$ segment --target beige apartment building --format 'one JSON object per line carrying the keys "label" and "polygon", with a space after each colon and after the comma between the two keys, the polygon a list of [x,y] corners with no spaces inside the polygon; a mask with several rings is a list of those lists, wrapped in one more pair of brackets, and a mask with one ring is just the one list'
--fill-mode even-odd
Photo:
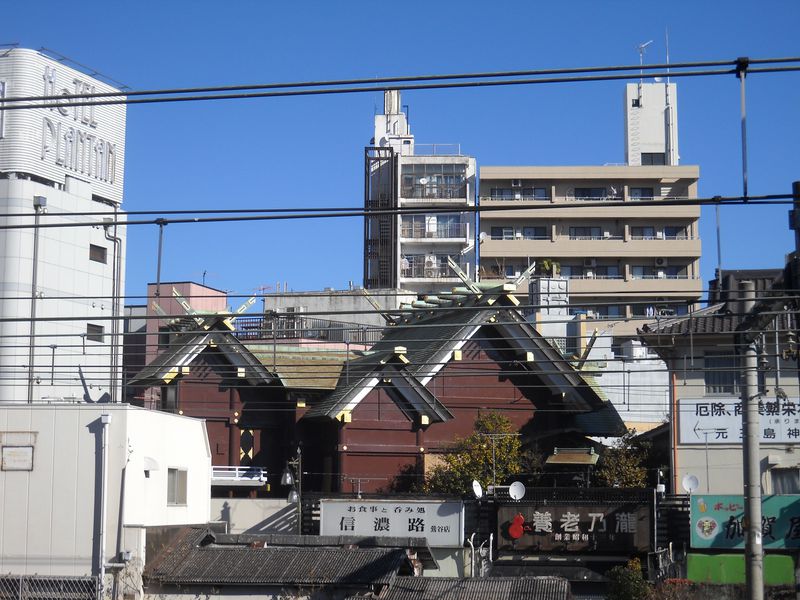
{"label": "beige apartment building", "polygon": [[669,200],[697,197],[698,166],[626,166],[584,167],[489,166],[480,168],[480,204],[482,208],[504,208],[481,212],[479,252],[481,279],[516,278],[532,261],[557,263],[561,276],[569,280],[570,301],[573,311],[585,310],[599,317],[617,318],[686,314],[689,305],[699,301],[702,290],[699,261],[701,248],[698,232],[700,206],[673,204]]}

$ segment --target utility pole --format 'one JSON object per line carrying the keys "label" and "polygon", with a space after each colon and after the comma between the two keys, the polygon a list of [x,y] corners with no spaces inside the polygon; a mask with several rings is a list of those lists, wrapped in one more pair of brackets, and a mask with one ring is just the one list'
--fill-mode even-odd
{"label": "utility pole", "polygon": [[[761,426],[758,408],[758,354],[754,332],[743,332],[737,335],[737,345],[742,360],[743,382],[741,393],[743,420],[743,452],[745,507],[744,529],[745,533],[746,584],[749,600],[764,600],[763,573],[762,512],[761,504],[762,500],[760,456],[760,444]],[[742,306],[747,308],[741,312],[749,313],[755,302],[754,282],[742,282],[740,289]]]}

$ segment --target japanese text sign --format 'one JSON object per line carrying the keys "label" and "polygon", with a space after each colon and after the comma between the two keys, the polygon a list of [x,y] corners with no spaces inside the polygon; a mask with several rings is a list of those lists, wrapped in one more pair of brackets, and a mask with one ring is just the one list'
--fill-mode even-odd
{"label": "japanese text sign", "polygon": [[[731,397],[721,398],[680,399],[679,430],[681,444],[740,444],[742,440],[742,405],[740,399]],[[769,398],[757,401],[760,418],[760,443],[800,443],[800,402],[796,399],[786,399]]]}
{"label": "japanese text sign", "polygon": [[[743,549],[745,545],[744,498],[740,495],[698,495],[691,496],[691,544],[692,548]],[[762,497],[762,542],[764,547],[769,549],[800,548],[800,495],[768,495]]]}
{"label": "japanese text sign", "polygon": [[650,543],[651,513],[649,505],[635,504],[587,504],[583,505],[546,505],[538,506],[524,505],[502,506],[498,513],[498,540],[500,549],[570,552],[599,551],[648,551]]}
{"label": "japanese text sign", "polygon": [[341,535],[399,537],[426,537],[429,547],[462,547],[464,538],[463,529],[463,502],[427,501],[351,500],[337,499],[321,500],[321,535]]}

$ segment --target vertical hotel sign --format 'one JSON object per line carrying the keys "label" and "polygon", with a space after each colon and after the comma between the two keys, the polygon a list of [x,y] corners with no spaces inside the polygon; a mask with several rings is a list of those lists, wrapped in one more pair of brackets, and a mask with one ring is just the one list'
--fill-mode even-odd
{"label": "vertical hotel sign", "polygon": [[124,159],[125,106],[121,104],[64,106],[89,102],[104,102],[123,99],[123,95],[97,99],[65,98],[70,95],[113,94],[120,91],[111,86],[34,51],[23,49],[15,49],[0,57],[0,94],[4,99],[23,97],[48,97],[44,100],[19,102],[18,105],[36,105],[36,108],[24,108],[0,111],[0,170],[27,172],[62,184],[67,174],[91,183],[93,194],[121,203]]}

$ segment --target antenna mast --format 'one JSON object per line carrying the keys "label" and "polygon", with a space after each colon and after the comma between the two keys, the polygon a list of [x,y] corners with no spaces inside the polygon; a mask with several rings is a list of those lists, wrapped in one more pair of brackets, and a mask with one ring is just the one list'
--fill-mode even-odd
{"label": "antenna mast", "polygon": [[640,79],[638,89],[638,97],[639,107],[642,103],[642,95],[643,73],[644,58],[645,50],[649,45],[653,43],[653,40],[650,40],[637,46],[640,58]]}

